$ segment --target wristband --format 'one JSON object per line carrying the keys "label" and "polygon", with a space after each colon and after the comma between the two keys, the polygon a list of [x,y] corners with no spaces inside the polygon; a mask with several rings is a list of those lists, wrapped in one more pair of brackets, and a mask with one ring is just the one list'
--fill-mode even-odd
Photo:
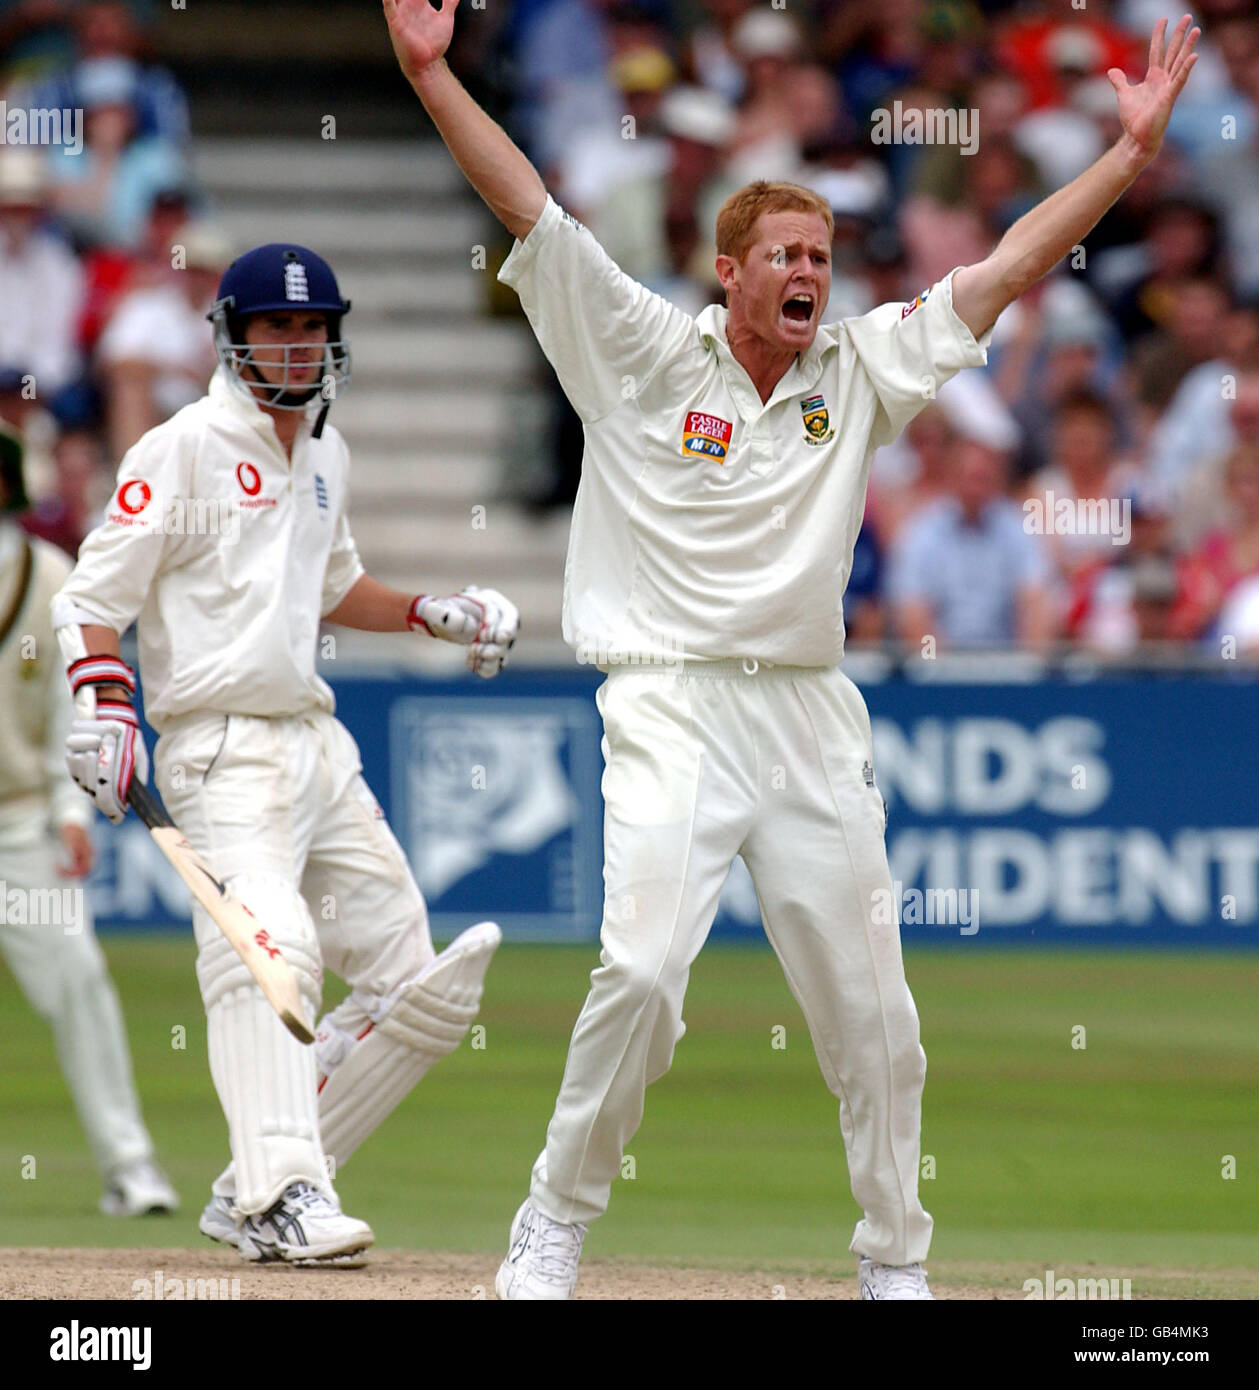
{"label": "wristband", "polygon": [[129,725],[134,728],[139,729],[138,719],[132,705],[117,701],[102,700],[97,702],[96,709],[96,718],[103,720],[111,720]]}
{"label": "wristband", "polygon": [[136,691],[135,675],[131,668],[119,658],[106,655],[90,655],[72,662],[67,671],[67,675],[72,695],[77,695],[80,690],[86,686],[115,685],[123,688],[133,696]]}
{"label": "wristband", "polygon": [[418,596],[413,600],[407,616],[408,627],[413,632],[422,631],[431,637],[435,635],[421,615],[421,610],[424,604],[428,602],[431,596],[424,594]]}

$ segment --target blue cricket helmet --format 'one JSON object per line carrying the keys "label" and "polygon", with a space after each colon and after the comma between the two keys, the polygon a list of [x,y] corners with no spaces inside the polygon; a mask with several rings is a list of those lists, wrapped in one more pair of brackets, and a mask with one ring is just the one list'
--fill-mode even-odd
{"label": "blue cricket helmet", "polygon": [[[320,395],[328,406],[351,376],[349,344],[342,334],[341,321],[352,305],[342,297],[334,273],[325,260],[307,248],[291,243],[271,243],[256,248],[235,259],[224,273],[210,314],[218,359],[241,388],[259,403],[278,409],[303,410]],[[316,346],[311,344],[288,344],[281,363],[274,361],[275,348],[264,349],[269,354],[263,365],[285,367],[281,385],[263,382],[253,356],[259,349],[245,342],[245,319],[254,314],[277,310],[322,312],[327,316],[328,342],[321,345],[325,350],[321,385],[290,389],[288,383],[290,353],[293,348]],[[269,396],[253,388],[268,386]]]}

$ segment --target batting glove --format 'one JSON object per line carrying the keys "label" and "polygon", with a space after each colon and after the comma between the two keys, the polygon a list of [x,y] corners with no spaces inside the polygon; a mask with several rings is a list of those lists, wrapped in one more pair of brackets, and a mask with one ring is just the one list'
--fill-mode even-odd
{"label": "batting glove", "polygon": [[[137,776],[142,784],[149,779],[149,759],[135,712],[129,700],[95,698],[95,717],[75,719],[66,740],[66,764],[72,780],[93,799],[98,808],[116,825],[124,819],[132,780]],[[67,675],[74,695],[88,688],[102,685],[119,686],[132,695],[135,690],[134,672],[118,658],[94,656],[72,663]]]}
{"label": "batting glove", "polygon": [[478,675],[487,679],[496,675],[505,665],[519,630],[519,610],[504,596],[495,590],[469,586],[456,595],[439,598],[422,594],[413,601],[408,619],[412,631],[423,631],[434,637],[468,647],[467,666]]}

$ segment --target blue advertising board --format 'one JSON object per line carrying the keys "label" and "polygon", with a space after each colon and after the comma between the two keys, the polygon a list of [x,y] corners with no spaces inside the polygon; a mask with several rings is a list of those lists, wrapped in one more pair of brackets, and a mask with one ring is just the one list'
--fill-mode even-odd
{"label": "blue advertising board", "polygon": [[[1259,945],[1259,724],[1254,715],[1259,684],[1245,679],[1130,676],[1084,681],[1056,678],[1016,684],[955,684],[891,678],[863,685],[874,730],[877,781],[890,810],[887,838],[896,907],[906,942]],[[359,742],[365,774],[389,816],[429,903],[435,934],[442,939],[474,921],[491,916],[516,940],[594,940],[601,913],[601,731],[594,701],[599,674],[581,669],[569,672],[516,671],[493,683],[372,674],[334,679],[339,714]],[[116,831],[102,825],[94,901],[101,925],[164,926],[187,919],[186,894],[131,817]],[[713,933],[728,939],[763,939],[755,893],[746,869],[735,861]]]}

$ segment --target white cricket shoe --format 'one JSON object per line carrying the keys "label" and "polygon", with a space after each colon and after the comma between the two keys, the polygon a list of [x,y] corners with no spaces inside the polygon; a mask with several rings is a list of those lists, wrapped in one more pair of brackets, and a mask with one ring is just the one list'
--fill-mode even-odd
{"label": "white cricket shoe", "polygon": [[927,1281],[926,1272],[920,1263],[903,1266],[881,1265],[862,1255],[859,1262],[860,1299],[913,1300],[933,1300]]}
{"label": "white cricket shoe", "polygon": [[178,1197],[166,1175],[153,1160],[143,1159],[124,1165],[108,1175],[105,1190],[100,1201],[100,1211],[107,1216],[133,1216],[175,1212],[179,1206]]}
{"label": "white cricket shoe", "polygon": [[516,1214],[511,1230],[509,1251],[496,1276],[495,1289],[500,1300],[567,1300],[572,1298],[577,1284],[579,1258],[588,1226],[579,1223],[567,1224],[554,1221],[538,1210],[527,1198]]}
{"label": "white cricket shoe", "polygon": [[296,1266],[329,1265],[355,1267],[364,1263],[363,1253],[374,1241],[374,1235],[367,1223],[344,1216],[336,1199],[308,1181],[299,1181],[289,1185],[275,1203],[263,1213],[245,1217],[238,1228],[237,1249],[244,1258],[253,1262],[282,1261]]}
{"label": "white cricket shoe", "polygon": [[238,1248],[240,1240],[237,1222],[238,1214],[234,1204],[229,1198],[213,1195],[204,1209],[199,1220],[199,1229],[202,1234],[214,1241]]}

